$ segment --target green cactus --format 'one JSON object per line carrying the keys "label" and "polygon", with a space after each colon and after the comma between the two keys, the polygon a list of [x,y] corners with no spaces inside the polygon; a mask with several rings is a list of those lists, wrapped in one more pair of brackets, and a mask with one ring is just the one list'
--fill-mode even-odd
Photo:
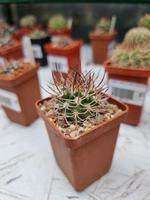
{"label": "green cactus", "polygon": [[138,47],[143,47],[141,46],[146,47],[148,44],[149,46],[150,38],[150,31],[145,28],[141,27],[136,27],[138,28],[133,28],[129,30],[126,34],[124,39],[123,44],[124,45],[127,47],[131,48]]}
{"label": "green cactus", "polygon": [[22,17],[20,21],[20,26],[26,28],[32,28],[35,24],[36,26],[37,20],[37,18],[33,15],[27,15],[23,17]]}
{"label": "green cactus", "polygon": [[144,27],[150,30],[150,14],[146,14],[142,17],[141,17],[138,23],[138,26],[143,27]]}
{"label": "green cactus", "polygon": [[146,48],[141,48],[127,49],[119,47],[114,50],[110,59],[110,61],[112,64],[113,65],[121,67],[130,68],[136,68],[134,69],[142,68],[146,68],[150,69],[150,50]]}
{"label": "green cactus", "polygon": [[36,30],[30,34],[30,37],[33,39],[39,39],[43,38],[47,36],[47,33],[44,31],[38,30]]}
{"label": "green cactus", "polygon": [[110,27],[111,23],[111,20],[109,18],[103,17],[98,21],[98,23],[96,25],[96,31],[107,32],[109,32]]}
{"label": "green cactus", "polygon": [[67,25],[67,20],[64,16],[60,15],[56,15],[56,16],[51,17],[48,22],[48,27],[55,30],[59,30],[64,29]]}

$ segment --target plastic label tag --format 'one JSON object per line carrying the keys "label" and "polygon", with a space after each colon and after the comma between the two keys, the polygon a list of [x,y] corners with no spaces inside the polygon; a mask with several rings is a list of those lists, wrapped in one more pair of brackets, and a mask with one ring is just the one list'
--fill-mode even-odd
{"label": "plastic label tag", "polygon": [[50,55],[49,54],[48,59],[49,67],[50,65],[52,71],[57,71],[57,70],[61,72],[68,73],[68,61],[66,57],[60,56],[56,56]]}
{"label": "plastic label tag", "polygon": [[5,63],[5,61],[3,57],[0,57],[0,66],[4,65]]}
{"label": "plastic label tag", "polygon": [[4,106],[9,108],[18,112],[22,111],[21,110],[18,98],[16,94],[2,89],[0,89],[0,104]]}
{"label": "plastic label tag", "polygon": [[110,79],[109,82],[109,90],[112,96],[126,103],[127,103],[140,106],[143,105],[146,92],[147,88],[148,87],[144,84],[136,83],[125,81],[118,80],[112,79]]}
{"label": "plastic label tag", "polygon": [[108,57],[110,57],[114,48],[116,47],[116,43],[114,39],[112,42],[111,41],[108,47]]}
{"label": "plastic label tag", "polygon": [[43,54],[42,51],[41,46],[33,44],[35,45],[32,46],[33,50],[34,57],[39,59],[43,58]]}

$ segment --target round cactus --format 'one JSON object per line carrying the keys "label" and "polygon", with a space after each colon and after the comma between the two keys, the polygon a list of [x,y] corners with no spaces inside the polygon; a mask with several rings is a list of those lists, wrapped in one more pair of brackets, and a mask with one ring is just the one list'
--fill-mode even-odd
{"label": "round cactus", "polygon": [[131,48],[143,46],[144,47],[148,45],[149,45],[150,39],[150,31],[145,28],[141,27],[136,27],[138,28],[133,28],[126,33],[123,43],[124,46]]}
{"label": "round cactus", "polygon": [[150,50],[145,48],[141,48],[127,49],[119,47],[117,47],[113,52],[111,57],[110,60],[111,64],[116,66],[128,68],[149,68],[150,70]]}
{"label": "round cactus", "polygon": [[143,27],[144,27],[150,30],[150,14],[146,14],[142,17],[141,17],[138,23],[138,26]]}
{"label": "round cactus", "polygon": [[109,32],[110,27],[111,23],[111,20],[109,18],[103,17],[98,21],[98,23],[96,25],[96,31],[107,32]]}
{"label": "round cactus", "polygon": [[48,27],[52,29],[57,30],[64,29],[67,25],[67,20],[64,16],[60,15],[56,15],[56,16],[51,17],[48,22]]}
{"label": "round cactus", "polygon": [[28,27],[31,28],[37,23],[37,18],[33,15],[27,15],[23,17],[22,17],[20,21],[20,26],[26,28]]}
{"label": "round cactus", "polygon": [[6,74],[8,75],[12,74],[21,68],[22,68],[23,64],[22,62],[18,61],[9,61],[11,62],[6,63],[4,67],[1,68],[0,73],[1,74]]}
{"label": "round cactus", "polygon": [[11,45],[14,43],[14,42],[10,36],[8,35],[5,36],[1,38],[0,39],[0,47]]}
{"label": "round cactus", "polygon": [[47,33],[45,31],[37,30],[36,30],[34,31],[30,34],[30,37],[33,39],[39,39],[43,38],[47,36]]}

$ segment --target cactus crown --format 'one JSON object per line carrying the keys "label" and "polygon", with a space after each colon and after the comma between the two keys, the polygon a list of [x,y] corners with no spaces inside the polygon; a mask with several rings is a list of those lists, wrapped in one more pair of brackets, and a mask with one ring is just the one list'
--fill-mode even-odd
{"label": "cactus crown", "polygon": [[26,28],[27,27],[32,28],[37,22],[37,18],[33,15],[27,15],[23,17],[22,17],[20,21],[20,26]]}
{"label": "cactus crown", "polygon": [[149,43],[150,39],[150,31],[145,28],[141,27],[136,27],[138,28],[133,28],[126,33],[125,37],[123,42],[125,46],[130,48],[131,46],[131,48],[143,46],[144,47]]}
{"label": "cactus crown", "polygon": [[0,74],[8,74],[6,75],[12,74],[21,68],[22,68],[23,64],[22,62],[18,61],[11,61],[7,63],[6,62],[5,66],[2,67],[0,71]]}
{"label": "cactus crown", "polygon": [[109,32],[110,27],[111,23],[111,20],[109,18],[103,17],[98,21],[98,23],[96,25],[96,31],[107,32]]}
{"label": "cactus crown", "polygon": [[57,46],[61,48],[65,48],[66,47],[72,43],[72,39],[71,39],[67,37],[63,37],[59,38],[56,42],[54,42]]}
{"label": "cactus crown", "polygon": [[33,39],[39,39],[43,38],[47,36],[47,33],[45,31],[37,30],[36,30],[34,31],[30,34],[30,37]]}
{"label": "cactus crown", "polygon": [[65,17],[61,15],[58,15],[51,17],[48,22],[48,27],[55,30],[55,29],[58,30],[64,29],[67,25],[67,21]]}
{"label": "cactus crown", "polygon": [[1,38],[0,39],[0,47],[9,46],[7,45],[12,45],[14,42],[11,37],[7,35],[8,36],[5,36]]}
{"label": "cactus crown", "polygon": [[142,17],[141,17],[138,23],[138,26],[143,27],[144,27],[150,30],[150,14],[146,14]]}

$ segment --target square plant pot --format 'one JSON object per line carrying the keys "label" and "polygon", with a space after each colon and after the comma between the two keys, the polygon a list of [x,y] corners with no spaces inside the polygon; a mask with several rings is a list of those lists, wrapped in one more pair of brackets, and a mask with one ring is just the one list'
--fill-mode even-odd
{"label": "square plant pot", "polygon": [[22,46],[20,42],[16,41],[15,41],[11,44],[6,46],[0,47],[0,56],[1,60],[7,59],[8,60],[15,60],[19,59],[23,57]]}
{"label": "square plant pot", "polygon": [[93,53],[93,62],[96,64],[103,64],[106,59],[107,59],[109,51],[117,35],[117,32],[109,33],[103,33],[93,32],[89,34],[90,39]]}
{"label": "square plant pot", "polygon": [[57,71],[61,72],[64,76],[70,71],[73,70],[80,72],[81,71],[81,67],[80,50],[83,43],[82,40],[73,40],[68,46],[64,47],[59,47],[55,44],[54,43],[50,43],[45,45],[45,49],[47,53],[48,57],[48,63],[51,68],[52,72],[53,70],[55,75],[56,73],[59,77],[59,73]]}
{"label": "square plant pot", "polygon": [[50,38],[51,37],[47,36],[45,37],[44,37],[40,39],[35,39],[31,38],[31,41],[33,52],[34,57],[37,63],[41,66],[46,66],[48,65],[47,58],[47,54],[44,48],[45,45],[50,42]]}
{"label": "square plant pot", "polygon": [[28,125],[30,124],[38,117],[35,106],[35,102],[40,98],[40,92],[37,74],[38,65],[27,63],[25,63],[23,69],[19,69],[17,73],[14,75],[10,75],[0,74],[0,103],[9,119],[12,121],[22,125]]}
{"label": "square plant pot", "polygon": [[101,177],[108,172],[111,166],[112,161],[116,143],[120,124],[124,118],[128,110],[127,106],[117,101],[112,98],[109,98],[109,102],[117,105],[122,111],[117,116],[110,120],[103,122],[96,126],[80,137],[76,139],[71,139],[66,136],[53,124],[39,107],[39,105],[45,100],[41,100],[36,103],[36,106],[39,114],[43,119],[46,125],[48,133],[55,157],[58,164],[73,186],[77,191],[81,191],[87,187],[90,184]]}
{"label": "square plant pot", "polygon": [[109,81],[109,86],[111,94],[116,98],[117,98],[128,105],[129,109],[128,116],[124,122],[128,124],[134,125],[138,125],[140,121],[142,113],[145,97],[147,90],[148,83],[148,79],[150,76],[150,70],[142,69],[133,69],[121,68],[117,66],[112,66],[110,62],[108,61],[104,63],[105,67],[105,68],[108,73]]}

